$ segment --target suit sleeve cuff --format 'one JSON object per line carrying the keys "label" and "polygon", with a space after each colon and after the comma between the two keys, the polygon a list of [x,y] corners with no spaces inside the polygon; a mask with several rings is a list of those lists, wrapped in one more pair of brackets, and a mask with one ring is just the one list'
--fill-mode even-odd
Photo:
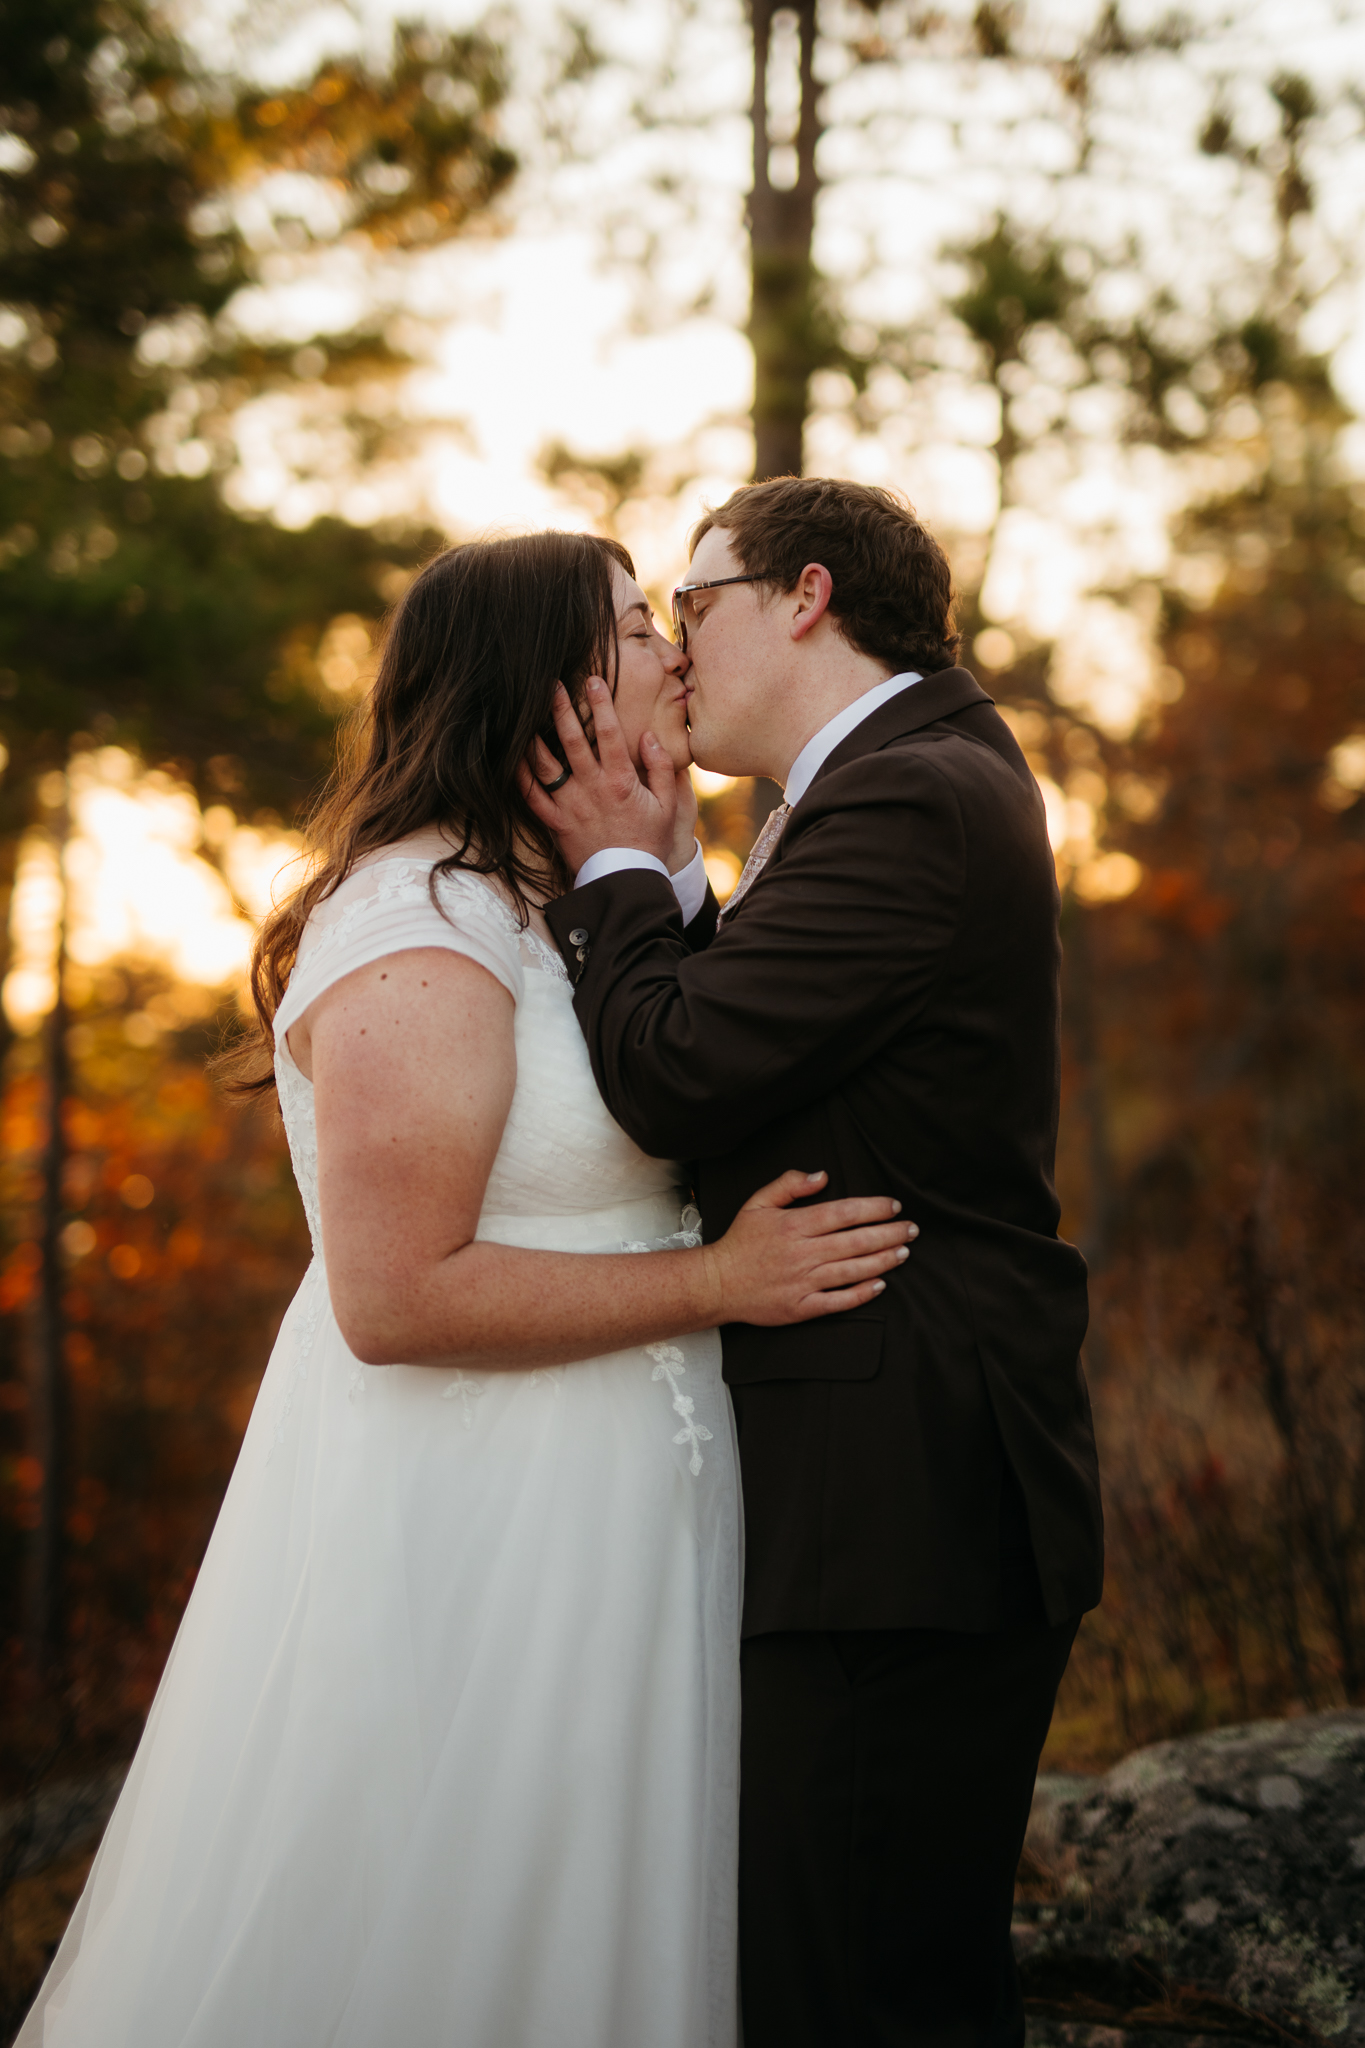
{"label": "suit sleeve cuff", "polygon": [[703,850],[699,842],[694,842],[694,856],[687,866],[669,877],[681,910],[684,927],[689,926],[705,904],[708,881],[704,865]]}
{"label": "suit sleeve cuff", "polygon": [[637,848],[606,848],[590,856],[577,873],[574,885],[576,889],[585,887],[595,881],[617,873],[632,870],[644,870],[658,873],[671,883],[672,879],[663,861]]}
{"label": "suit sleeve cuff", "polygon": [[670,883],[677,898],[685,927],[698,914],[705,900],[707,882],[701,845],[695,842],[695,852],[689,864],[675,875],[670,874],[664,862],[642,850],[629,848],[605,848],[590,856],[577,873],[574,886],[577,890],[616,873],[632,870],[643,870],[657,873]]}

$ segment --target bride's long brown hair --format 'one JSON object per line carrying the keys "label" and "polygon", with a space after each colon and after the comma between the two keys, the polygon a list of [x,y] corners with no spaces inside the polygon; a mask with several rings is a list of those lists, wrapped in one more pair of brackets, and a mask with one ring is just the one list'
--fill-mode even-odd
{"label": "bride's long brown hair", "polygon": [[431,881],[455,867],[500,879],[524,924],[529,916],[527,890],[563,891],[572,885],[556,843],[524,801],[517,774],[537,734],[564,760],[552,720],[553,688],[561,680],[579,709],[588,677],[599,673],[615,688],[618,656],[611,564],[635,575],[630,555],[618,543],[589,535],[552,531],[469,543],[442,552],[418,575],[388,619],[381,661],[372,693],[340,735],[336,766],[307,823],[311,870],[303,885],[264,919],[253,948],[250,985],[260,1028],[222,1057],[219,1068],[237,1091],[255,1095],[273,1086],[273,1019],[285,992],[308,914],[337,888],[360,857],[435,824],[447,829],[453,851],[433,867]]}

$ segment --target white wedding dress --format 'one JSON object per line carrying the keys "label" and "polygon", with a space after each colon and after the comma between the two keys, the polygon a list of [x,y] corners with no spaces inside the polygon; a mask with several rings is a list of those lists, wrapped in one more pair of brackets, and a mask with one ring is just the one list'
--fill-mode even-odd
{"label": "white wedding dress", "polygon": [[646,1158],[613,1122],[597,1094],[558,953],[517,923],[489,883],[464,873],[437,880],[443,915],[429,901],[429,860],[387,853],[362,865],[311,918],[276,1029],[279,1099],[317,1254],[284,1319],[214,1533],[128,1779],[71,1924],[19,2039],[22,2048],[645,2048],[733,2048],[735,2033],[740,1512],[732,1423],[714,1332],[534,1372],[362,1367],[338,1333],[320,1252],[313,1089],[291,1060],[284,1033],[323,989],[351,970],[406,947],[442,945],[482,963],[515,997],[516,1090],[477,1229],[480,1239],[585,1254],[693,1242],[670,1164]]}

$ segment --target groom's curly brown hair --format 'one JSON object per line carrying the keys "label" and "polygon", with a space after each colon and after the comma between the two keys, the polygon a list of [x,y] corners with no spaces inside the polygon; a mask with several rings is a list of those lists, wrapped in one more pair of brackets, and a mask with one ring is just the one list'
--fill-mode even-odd
{"label": "groom's curly brown hair", "polygon": [[888,665],[892,674],[913,669],[926,676],[954,665],[960,637],[954,630],[951,570],[945,554],[904,497],[891,490],[838,479],[783,477],[738,488],[720,507],[708,511],[691,533],[691,550],[713,526],[727,532],[746,573],[786,591],[793,589],[806,565],[817,562],[828,570],[834,585],[829,608],[846,639],[862,653]]}

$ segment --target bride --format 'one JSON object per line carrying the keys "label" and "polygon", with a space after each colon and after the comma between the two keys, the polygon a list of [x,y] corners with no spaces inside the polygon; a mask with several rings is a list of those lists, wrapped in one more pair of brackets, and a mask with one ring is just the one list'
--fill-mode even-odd
{"label": "bride", "polygon": [[824,1178],[794,1171],[756,1194],[724,1239],[703,1248],[678,1164],[643,1156],[602,1106],[541,904],[570,883],[516,781],[562,680],[577,703],[592,672],[608,676],[633,749],[653,729],[686,781],[686,657],[656,631],[623,549],[585,536],[548,533],[462,546],[432,561],[397,608],[359,742],[318,813],[312,878],[265,922],[254,957],[254,986],[316,1257],[284,1319],[214,1534],[119,1804],[20,2044],[78,2048],[727,2048],[734,2042],[740,1521],[734,1443],[715,1325],[794,1322],[866,1301],[904,1250],[889,1200],[790,1207]]}

